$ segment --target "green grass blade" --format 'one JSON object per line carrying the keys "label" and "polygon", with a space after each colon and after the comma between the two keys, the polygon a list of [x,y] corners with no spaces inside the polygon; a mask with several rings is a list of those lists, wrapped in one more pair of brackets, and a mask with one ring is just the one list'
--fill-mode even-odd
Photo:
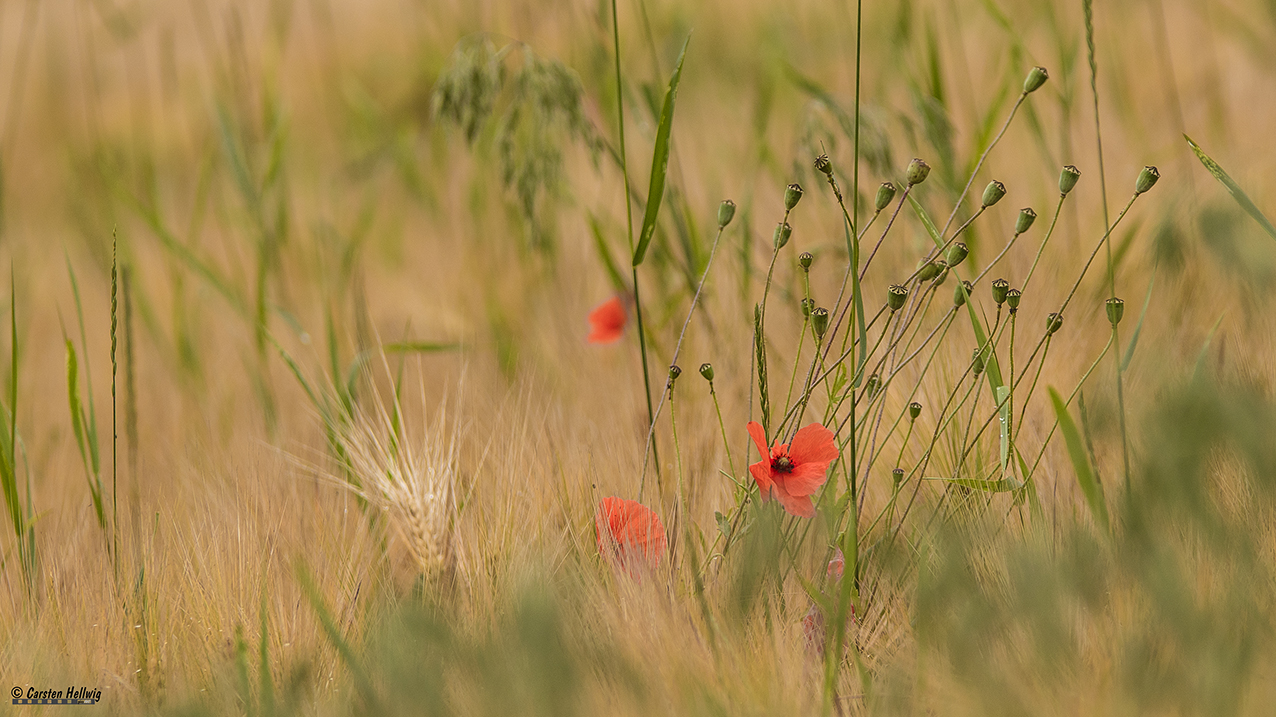
{"label": "green grass blade", "polygon": [[1129,343],[1121,364],[1121,369],[1123,372],[1128,368],[1141,333],[1150,303],[1155,282],[1158,267],[1154,267],[1154,271],[1150,281],[1144,304],[1138,321]]}
{"label": "green grass blade", "polygon": [[321,625],[324,632],[350,671],[357,689],[363,698],[370,713],[381,713],[377,696],[371,680],[356,656],[352,648],[341,632],[308,571],[303,564],[297,563],[296,576]]}
{"label": "green grass blade", "polygon": [[460,349],[460,344],[456,343],[413,341],[397,342],[385,344],[382,347],[385,352],[390,353],[428,353],[450,351]]}
{"label": "green grass blade", "polygon": [[999,464],[1003,478],[1008,465],[1008,461],[1010,454],[1010,444],[1011,440],[1010,433],[1010,406],[1008,400],[1010,392],[1009,386],[999,386],[994,391],[998,406],[999,417]]}
{"label": "green grass blade", "polygon": [[1204,152],[1191,138],[1184,134],[1184,138],[1203,165],[1227,190],[1246,213],[1250,215],[1264,230],[1271,238],[1276,239],[1276,229],[1273,225],[1221,166]]}
{"label": "green grass blade", "polygon": [[1219,317],[1213,325],[1199,352],[1194,366],[1193,377],[1195,379],[1199,377],[1207,359],[1208,351],[1217,332],[1225,315]]}
{"label": "green grass blade", "polygon": [[1054,387],[1049,387],[1049,393],[1068,451],[1080,487],[1095,519],[1106,531],[1109,526],[1109,518],[1102,489],[1093,472],[1081,437],[1076,425],[1067,410],[1066,405],[1060,395]]}
{"label": "green grass blade", "polygon": [[649,245],[654,235],[659,209],[662,202],[670,152],[670,139],[675,101],[686,51],[690,36],[684,43],[671,78],[664,101],[654,148],[649,189],[647,197],[647,205],[637,246],[634,252],[632,264],[635,268],[642,264]]}
{"label": "green grass blade", "polygon": [[609,250],[600,225],[597,218],[593,213],[589,211],[588,220],[591,233],[594,240],[596,250],[602,262],[614,289],[618,292],[623,292],[627,291],[623,277]]}

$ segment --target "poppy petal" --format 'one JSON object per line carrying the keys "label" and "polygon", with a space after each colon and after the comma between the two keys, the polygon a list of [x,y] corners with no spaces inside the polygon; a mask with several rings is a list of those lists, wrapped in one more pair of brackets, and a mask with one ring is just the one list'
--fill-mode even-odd
{"label": "poppy petal", "polygon": [[765,433],[763,428],[757,421],[750,421],[746,427],[749,434],[752,438],[759,452],[759,454],[764,460],[768,460],[772,458],[771,452],[767,448]]}
{"label": "poppy petal", "polygon": [[770,466],[769,459],[765,459],[749,466],[750,472],[758,486],[765,500],[768,493],[774,485],[773,472]]}
{"label": "poppy petal", "polygon": [[796,496],[787,492],[782,485],[778,484],[774,492],[774,496],[780,503],[784,509],[792,515],[800,517],[811,518],[815,516],[815,510],[809,496]]}
{"label": "poppy petal", "polygon": [[638,577],[642,568],[649,570],[656,568],[667,547],[667,541],[661,521],[654,511],[638,502],[614,497],[607,497],[600,501],[596,521],[596,533],[600,554],[623,569],[633,577]]}
{"label": "poppy petal", "polygon": [[619,296],[614,296],[593,309],[588,315],[591,331],[587,338],[588,343],[612,343],[620,338],[627,320],[627,316],[622,302]]}
{"label": "poppy petal", "polygon": [[835,443],[833,432],[819,423],[811,423],[799,430],[793,440],[789,450],[789,455],[796,464],[824,462],[825,466],[840,455]]}
{"label": "poppy petal", "polygon": [[822,485],[826,482],[828,462],[809,463],[797,463],[792,472],[786,475],[782,475],[781,479],[787,492],[796,496],[806,496],[811,495]]}

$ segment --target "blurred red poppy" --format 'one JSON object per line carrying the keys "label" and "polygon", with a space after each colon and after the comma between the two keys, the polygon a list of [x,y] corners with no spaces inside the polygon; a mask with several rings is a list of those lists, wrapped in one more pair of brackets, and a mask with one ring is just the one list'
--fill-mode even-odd
{"label": "blurred red poppy", "polygon": [[611,343],[619,339],[627,321],[627,316],[623,302],[619,296],[614,296],[593,309],[588,315],[591,331],[587,338],[588,343]]}
{"label": "blurred red poppy", "polygon": [[829,464],[839,456],[832,432],[821,424],[813,423],[801,428],[796,434],[791,444],[777,443],[768,451],[764,430],[757,422],[751,421],[746,427],[763,459],[750,466],[750,472],[758,485],[764,500],[774,497],[792,515],[811,518],[815,513],[810,497],[825,481]]}
{"label": "blurred red poppy", "polygon": [[657,514],[649,508],[636,501],[607,496],[600,502],[596,520],[596,537],[599,551],[602,556],[634,577],[638,577],[641,572],[653,570],[659,563],[667,547],[665,530]]}

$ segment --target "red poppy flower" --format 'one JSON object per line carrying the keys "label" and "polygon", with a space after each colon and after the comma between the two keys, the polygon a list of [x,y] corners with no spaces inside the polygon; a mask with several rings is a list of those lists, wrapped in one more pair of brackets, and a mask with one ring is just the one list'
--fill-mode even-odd
{"label": "red poppy flower", "polygon": [[[826,639],[825,624],[825,615],[819,605],[812,601],[809,610],[803,617],[801,621],[806,648],[811,655],[822,659],[824,655],[824,647]],[[838,549],[828,564],[826,573],[835,587],[844,574],[845,560],[842,551]],[[848,606],[850,610],[850,618],[853,622],[857,622],[857,616],[853,604]]]}
{"label": "red poppy flower", "polygon": [[607,496],[600,502],[596,520],[596,537],[600,554],[628,572],[632,577],[638,577],[640,571],[652,570],[658,565],[667,547],[665,530],[657,514],[649,508],[636,501]]}
{"label": "red poppy flower", "polygon": [[798,431],[791,444],[778,443],[768,452],[764,430],[760,424],[751,420],[746,427],[763,459],[750,466],[750,472],[758,485],[764,500],[774,497],[792,515],[811,518],[816,514],[810,497],[825,482],[828,465],[839,456],[832,431],[817,423],[809,424]]}
{"label": "red poppy flower", "polygon": [[590,343],[611,343],[619,339],[627,321],[627,315],[620,296],[614,296],[593,309],[587,316],[592,329],[586,340]]}

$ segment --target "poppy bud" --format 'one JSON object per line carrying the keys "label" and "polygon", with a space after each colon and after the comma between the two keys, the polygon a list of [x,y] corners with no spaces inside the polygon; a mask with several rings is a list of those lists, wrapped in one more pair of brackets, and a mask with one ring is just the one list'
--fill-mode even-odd
{"label": "poppy bud", "polygon": [[930,171],[930,167],[924,160],[915,157],[910,163],[906,171],[906,180],[909,187],[913,186],[921,183],[925,181]]}
{"label": "poppy bud", "polygon": [[1061,171],[1059,182],[1059,188],[1061,195],[1067,195],[1075,186],[1081,175],[1080,171],[1073,165],[1065,165]]}
{"label": "poppy bud", "polygon": [[868,378],[865,385],[865,396],[870,399],[875,395],[880,387],[881,381],[879,376],[877,373],[873,373]]}
{"label": "poppy bud", "polygon": [[1106,310],[1110,323],[1115,327],[1119,324],[1123,317],[1124,311],[1124,302],[1121,298],[1111,297],[1106,302]]}
{"label": "poppy bud", "polygon": [[1150,190],[1156,183],[1159,179],[1159,173],[1156,167],[1152,166],[1146,166],[1140,173],[1136,182],[1136,194],[1141,194]]}
{"label": "poppy bud", "polygon": [[668,373],[671,385],[680,375],[681,371],[679,366],[675,365],[671,365]]}
{"label": "poppy bud", "polygon": [[1043,67],[1037,66],[1031,69],[1025,80],[1023,87],[1024,94],[1028,94],[1035,91],[1045,84],[1049,77],[1047,70]]}
{"label": "poppy bud", "polygon": [[1055,333],[1061,328],[1063,321],[1062,315],[1058,313],[1052,313],[1047,316],[1046,328],[1047,336],[1053,335]]}
{"label": "poppy bud", "polygon": [[719,229],[724,229],[731,221],[734,215],[736,208],[735,204],[732,200],[728,199],[722,201],[718,210],[718,223]]}
{"label": "poppy bud", "polygon": [[1009,283],[1004,279],[1000,278],[992,281],[992,295],[995,302],[1000,307],[1006,300],[1009,289]]}
{"label": "poppy bud", "polygon": [[1015,234],[1022,234],[1028,231],[1033,224],[1037,216],[1034,210],[1030,208],[1022,208],[1016,223]]}
{"label": "poppy bud", "polygon": [[875,212],[882,212],[892,201],[896,193],[896,187],[890,182],[883,182],[878,189],[875,200]]}
{"label": "poppy bud", "polygon": [[904,305],[908,297],[909,291],[906,286],[898,285],[890,285],[888,292],[888,307],[892,312],[897,311]]}
{"label": "poppy bud", "polygon": [[803,252],[799,257],[799,264],[804,271],[808,272],[813,260],[813,255],[809,252]]}
{"label": "poppy bud", "polygon": [[941,270],[939,265],[935,261],[931,261],[922,266],[917,274],[917,278],[922,282],[929,281],[939,275]]}
{"label": "poppy bud", "polygon": [[1021,295],[1021,291],[1013,288],[1008,290],[1006,297],[1007,303],[1009,306],[1011,313],[1015,313],[1019,306]]}
{"label": "poppy bud", "polygon": [[959,307],[964,305],[970,293],[973,289],[973,285],[968,281],[962,281],[955,286],[954,295],[954,306]]}
{"label": "poppy bud", "polygon": [[946,252],[945,257],[946,262],[949,267],[958,266],[968,256],[969,250],[967,245],[961,242],[957,242],[949,247]]}
{"label": "poppy bud", "polygon": [[786,222],[777,225],[773,236],[774,244],[777,249],[782,248],[788,243],[792,230],[791,226]]}
{"label": "poppy bud", "polygon": [[919,416],[923,405],[915,401],[909,404],[908,409],[910,420],[915,420]]}
{"label": "poppy bud", "polygon": [[803,298],[800,303],[801,312],[804,318],[809,318],[813,309],[815,308],[814,300],[809,298]]}
{"label": "poppy bud", "polygon": [[821,339],[827,330],[829,322],[829,311],[825,308],[821,307],[813,310],[811,315],[813,327],[817,336]]}
{"label": "poppy bud", "polygon": [[802,197],[803,191],[800,185],[796,183],[791,183],[786,189],[784,202],[787,211],[791,211],[798,203]]}
{"label": "poppy bud", "polygon": [[972,352],[972,372],[976,377],[982,374],[985,366],[983,355],[981,350],[977,348]]}
{"label": "poppy bud", "polygon": [[892,470],[892,478],[895,489],[898,489],[903,480],[905,472],[902,468],[897,467]]}
{"label": "poppy bud", "polygon": [[703,378],[711,383],[714,378],[714,369],[710,363],[706,362],[700,366],[699,371]]}
{"label": "poppy bud", "polygon": [[826,175],[831,177],[833,169],[832,168],[831,162],[827,154],[821,154],[815,159],[814,164],[815,169]]}
{"label": "poppy bud", "polygon": [[1006,193],[1006,188],[1001,182],[994,180],[988,184],[984,191],[982,198],[982,207],[987,208],[996,204]]}

